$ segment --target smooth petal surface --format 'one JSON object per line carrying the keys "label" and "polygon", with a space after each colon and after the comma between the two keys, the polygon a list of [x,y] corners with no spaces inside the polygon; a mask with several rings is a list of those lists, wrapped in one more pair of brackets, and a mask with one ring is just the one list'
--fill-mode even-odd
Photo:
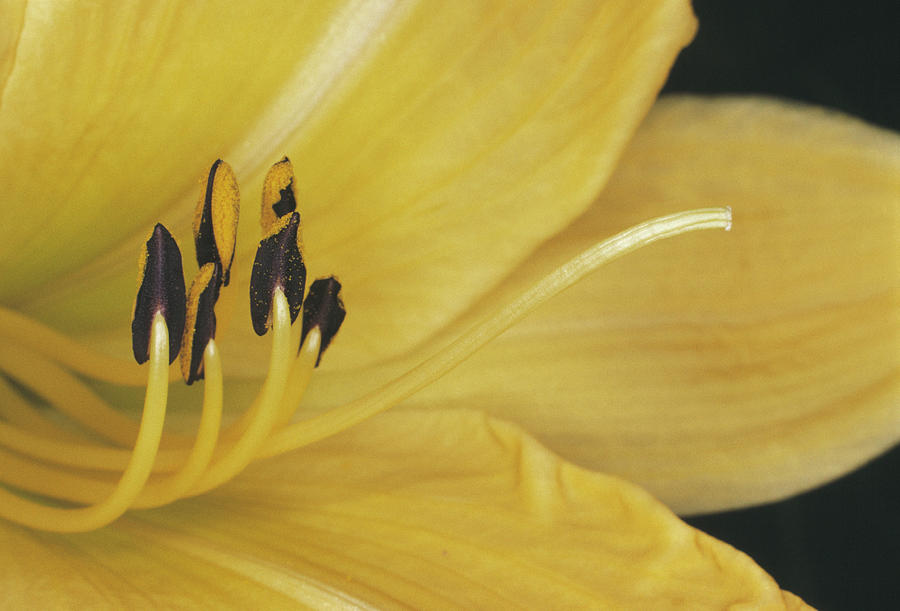
{"label": "smooth petal surface", "polygon": [[678,512],[692,513],[763,502],[787,496],[837,477],[898,442],[900,431],[900,137],[833,113],[763,100],[675,99],[660,101],[629,147],[615,176],[593,209],[534,255],[508,283],[484,298],[496,300],[600,237],[657,214],[704,205],[732,205],[735,214],[732,232],[693,234],[650,247],[611,264],[552,301],[445,378],[411,399],[415,405],[472,405],[517,422],[568,459],[639,483]]}
{"label": "smooth petal surface", "polygon": [[695,24],[687,1],[592,0],[560,7],[557,3],[320,2],[269,8],[148,3],[115,8],[105,5],[37,3],[28,6],[0,117],[4,210],[16,210],[20,221],[1,230],[3,299],[61,328],[84,334],[108,329],[125,316],[134,291],[132,258],[139,235],[160,216],[186,243],[191,212],[205,167],[218,156],[228,159],[239,177],[244,205],[235,267],[236,285],[223,293],[223,301],[236,300],[231,317],[224,302],[220,328],[226,365],[239,360],[246,376],[260,341],[250,342],[246,298],[247,268],[260,233],[255,213],[265,169],[286,153],[294,162],[311,276],[335,273],[341,279],[350,316],[326,363],[361,365],[410,348],[462,311],[541,242],[584,210],[604,183],[624,145],[651,104],[678,50],[691,38]]}
{"label": "smooth petal surface", "polygon": [[772,579],[742,553],[685,525],[645,492],[616,478],[593,474],[563,462],[518,429],[473,411],[387,413],[322,443],[259,466],[218,492],[157,511],[135,513],[103,531],[70,537],[37,534],[0,523],[0,538],[6,559],[4,597],[7,605],[54,606],[63,600],[89,606],[241,607],[286,608],[301,602],[311,606],[372,605],[379,608],[725,608],[732,604],[765,609],[806,608],[798,598],[780,591]]}

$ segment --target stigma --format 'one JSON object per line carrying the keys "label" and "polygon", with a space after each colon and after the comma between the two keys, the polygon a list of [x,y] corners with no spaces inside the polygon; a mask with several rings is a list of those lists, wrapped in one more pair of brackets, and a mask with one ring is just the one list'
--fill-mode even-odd
{"label": "stigma", "polygon": [[[164,225],[156,224],[143,246],[139,261],[138,290],[132,317],[132,350],[136,363],[147,366],[144,404],[139,423],[132,420],[94,394],[83,382],[38,354],[28,354],[32,371],[52,375],[60,396],[44,396],[77,426],[63,427],[32,412],[13,415],[7,409],[0,420],[0,458],[6,465],[0,489],[0,516],[31,528],[63,532],[87,531],[109,524],[131,508],[156,507],[205,492],[232,479],[263,452],[265,444],[292,420],[311,377],[347,314],[340,295],[341,283],[333,276],[314,281],[308,295],[293,172],[286,156],[269,170],[264,182],[261,219],[262,234],[250,274],[250,324],[259,336],[271,332],[271,353],[268,371],[257,396],[238,418],[223,427],[224,384],[221,357],[216,341],[216,303],[229,284],[235,256],[240,194],[233,169],[221,159],[212,164],[196,207],[192,227],[198,271],[186,291],[182,255],[176,240]],[[165,431],[171,363],[178,359],[185,384],[203,383],[203,397],[195,437]],[[110,360],[84,351],[81,357],[83,368],[103,368]],[[42,392],[37,380],[26,377],[21,383]],[[67,393],[72,402],[61,400]]]}

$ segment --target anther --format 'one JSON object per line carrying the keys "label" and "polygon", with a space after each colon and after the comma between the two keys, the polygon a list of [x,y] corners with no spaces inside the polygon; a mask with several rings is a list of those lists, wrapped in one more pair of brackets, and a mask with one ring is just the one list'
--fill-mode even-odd
{"label": "anther", "polygon": [[163,315],[168,331],[169,355],[169,364],[173,362],[179,353],[185,321],[185,286],[182,268],[181,253],[173,237],[162,224],[157,224],[152,232],[143,249],[139,286],[132,323],[133,354],[139,365],[148,360],[153,322],[157,312]]}
{"label": "anther", "polygon": [[263,235],[268,235],[278,220],[296,210],[296,192],[294,184],[294,176],[291,161],[285,156],[282,160],[272,166],[265,177],[262,196],[262,206],[260,219]]}
{"label": "anther", "polygon": [[198,264],[200,268],[209,263],[218,263],[222,270],[221,280],[226,287],[230,280],[230,270],[234,255],[239,212],[239,191],[237,181],[233,171],[227,163],[218,159],[210,169],[205,190],[198,201],[193,223],[193,230]]}
{"label": "anther", "polygon": [[294,212],[277,220],[270,233],[260,242],[252,268],[250,284],[250,309],[254,330],[259,335],[264,335],[271,325],[270,315],[272,307],[273,295],[276,289],[281,289],[284,293],[289,306],[291,324],[295,321],[301,309],[305,288],[306,270],[300,250],[298,235],[300,220],[299,213]]}
{"label": "anther", "polygon": [[207,263],[200,269],[191,286],[187,300],[186,320],[181,358],[181,371],[185,381],[189,386],[196,380],[204,378],[204,352],[209,341],[214,338],[216,329],[215,305],[218,298],[221,281],[221,267],[216,263]]}
{"label": "anther", "polygon": [[303,309],[302,331],[300,345],[302,346],[307,334],[313,329],[318,327],[321,334],[321,340],[318,355],[315,366],[319,365],[322,355],[339,329],[346,315],[346,310],[340,295],[341,284],[334,276],[315,280],[310,287]]}

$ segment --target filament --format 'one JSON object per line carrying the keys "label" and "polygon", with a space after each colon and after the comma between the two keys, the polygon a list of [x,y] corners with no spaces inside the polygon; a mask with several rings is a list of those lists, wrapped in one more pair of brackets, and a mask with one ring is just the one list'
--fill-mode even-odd
{"label": "filament", "polygon": [[284,425],[289,422],[299,406],[302,397],[311,380],[316,361],[320,354],[321,334],[318,328],[314,328],[307,335],[292,366],[288,380],[277,423],[279,425]]}
{"label": "filament", "polygon": [[255,416],[237,441],[230,447],[225,455],[216,459],[193,488],[190,494],[199,494],[222,484],[232,478],[251,462],[259,449],[269,436],[281,412],[280,407],[289,376],[291,365],[291,322],[288,302],[281,289],[275,289],[272,306],[273,332],[273,343],[269,371],[260,394],[258,407]]}
{"label": "filament", "polygon": [[8,490],[0,488],[0,516],[17,523],[34,528],[58,532],[76,532],[96,529],[114,520],[127,510],[140,492],[149,477],[163,431],[168,393],[168,333],[164,318],[158,312],[154,319],[151,333],[149,370],[143,415],[132,458],[112,494],[97,504],[80,508],[68,508],[52,507],[26,499]]}
{"label": "filament", "polygon": [[[223,455],[230,450],[216,447],[217,434],[221,419],[222,405],[222,370],[219,350],[211,340],[204,354],[205,383],[203,408],[196,441],[190,455],[182,450],[159,450],[154,469],[179,472],[151,478],[132,504],[135,509],[161,506],[186,495],[207,468],[216,449]],[[110,494],[116,482],[102,476],[83,475],[69,469],[40,464],[0,449],[0,481],[29,492],[80,503],[94,503]],[[120,470],[126,466],[130,453],[123,449],[84,444],[53,444],[36,437],[22,437],[33,443],[43,441],[46,449],[40,442],[31,447],[22,447],[4,442],[0,434],[0,443],[22,453],[47,461],[94,470]],[[289,417],[299,403],[299,399],[309,381],[318,352],[320,334],[315,330],[309,333],[302,349],[292,365],[282,400],[274,410],[277,422]],[[284,356],[283,344],[274,341],[273,360],[276,354]],[[248,420],[248,427],[259,428],[260,424],[252,425],[260,411],[247,410],[255,415]],[[263,405],[263,392],[253,405]],[[64,450],[70,453],[64,457]]]}
{"label": "filament", "polygon": [[185,495],[198,481],[210,463],[216,448],[222,413],[223,397],[223,378],[220,354],[214,340],[209,340],[204,352],[204,366],[205,378],[203,406],[195,444],[183,465],[179,471],[156,482],[150,481],[134,503],[134,508],[143,508],[156,507],[168,504]]}

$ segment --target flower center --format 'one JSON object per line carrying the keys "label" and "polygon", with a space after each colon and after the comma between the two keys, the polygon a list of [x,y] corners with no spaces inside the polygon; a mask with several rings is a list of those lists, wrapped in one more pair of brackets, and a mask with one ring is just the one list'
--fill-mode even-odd
{"label": "flower center", "polygon": [[[220,431],[223,399],[222,363],[214,337],[216,330],[215,305],[221,289],[229,284],[239,209],[237,183],[230,167],[219,159],[213,164],[192,225],[199,271],[186,293],[179,247],[166,228],[158,223],[145,245],[132,325],[133,352],[138,365],[149,361],[145,402],[140,424],[131,421],[97,397],[76,378],[36,353],[26,366],[4,365],[3,369],[75,421],[87,434],[79,438],[20,402],[18,411],[29,423],[5,409],[0,427],[0,443],[14,453],[0,449],[0,458],[6,463],[4,483],[56,500],[87,504],[83,507],[53,507],[0,488],[0,516],[37,529],[72,532],[98,528],[114,520],[131,507],[156,507],[210,490],[232,479],[255,458],[275,428],[289,422],[323,353],[342,324],[346,312],[340,297],[340,283],[333,277],[316,280],[305,295],[306,271],[301,252],[291,163],[285,158],[271,169],[264,184],[262,224],[264,232],[253,267],[250,292],[252,324],[259,336],[273,330],[269,372],[256,399],[240,418]],[[182,376],[188,385],[205,378],[203,406],[196,436],[192,441],[164,431],[169,382],[168,367],[180,355]],[[75,345],[66,345],[86,370],[106,364]],[[292,340],[291,327],[303,310],[299,344]],[[121,472],[118,480],[93,476],[89,471]],[[37,328],[38,335],[54,335],[49,330]],[[108,443],[94,443],[88,436],[100,437]]]}
{"label": "flower center", "polygon": [[[0,517],[37,529],[71,532],[101,528],[131,508],[156,507],[205,492],[232,479],[256,459],[287,452],[337,433],[391,407],[455,367],[534,308],[605,263],[656,240],[699,229],[731,227],[731,211],[724,208],[694,210],[648,221],[592,246],[483,319],[449,345],[408,357],[414,364],[407,373],[363,397],[308,419],[293,420],[314,368],[342,324],[346,312],[340,298],[340,284],[334,277],[315,280],[307,290],[291,164],[286,158],[274,165],[264,181],[261,225],[263,233],[251,273],[250,292],[252,325],[259,336],[273,330],[269,371],[255,400],[237,419],[222,428],[223,380],[221,359],[215,340],[215,305],[221,290],[229,284],[238,216],[238,187],[231,168],[221,160],[213,164],[192,224],[199,272],[186,292],[178,246],[165,227],[157,224],[145,246],[132,326],[133,352],[138,363],[149,363],[146,373],[120,360],[97,353],[19,313],[0,307],[0,389],[0,485]],[[193,437],[165,430],[170,366],[180,354],[181,374],[187,384],[203,379],[204,389],[200,419]],[[84,381],[83,377],[124,385],[147,384],[141,422],[136,422],[97,396]],[[299,334],[291,328],[302,313]],[[51,405],[56,411],[37,406],[39,401]]]}

